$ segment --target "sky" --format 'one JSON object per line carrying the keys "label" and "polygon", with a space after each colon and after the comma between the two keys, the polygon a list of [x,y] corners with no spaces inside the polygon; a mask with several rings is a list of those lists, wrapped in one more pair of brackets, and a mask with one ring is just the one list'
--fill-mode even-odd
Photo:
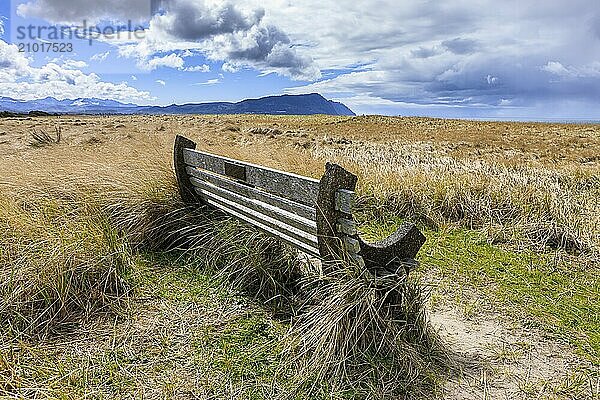
{"label": "sky", "polygon": [[235,101],[269,95],[319,93],[326,98],[341,101],[359,114],[411,115],[459,118],[521,119],[577,119],[600,120],[600,0],[503,0],[404,1],[400,0],[234,0],[0,0],[0,96],[28,100],[51,96],[60,99],[92,97],[146,105],[215,101]]}

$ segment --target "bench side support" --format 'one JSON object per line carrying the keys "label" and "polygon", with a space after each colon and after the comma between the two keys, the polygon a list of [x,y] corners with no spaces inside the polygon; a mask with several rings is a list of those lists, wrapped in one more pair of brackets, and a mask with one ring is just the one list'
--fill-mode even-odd
{"label": "bench side support", "polygon": [[317,205],[317,228],[320,253],[323,259],[333,261],[347,258],[375,273],[397,272],[402,266],[407,272],[417,264],[414,260],[419,250],[425,241],[425,237],[414,224],[406,222],[395,232],[383,240],[375,243],[368,243],[361,239],[356,229],[356,225],[352,215],[353,197],[357,182],[357,177],[336,164],[327,163],[325,173],[320,183],[320,188]]}
{"label": "bench side support", "polygon": [[196,143],[182,136],[178,135],[177,134],[174,145],[174,165],[180,196],[185,204],[196,204],[200,202],[200,199],[196,196],[194,188],[190,181],[189,176],[186,169],[186,165],[184,159],[184,149],[196,149]]}
{"label": "bench side support", "polygon": [[342,190],[353,192],[355,190],[358,178],[337,164],[327,163],[325,172],[320,182],[316,206],[316,220],[320,254],[323,259],[328,261],[341,260],[346,253],[344,246],[344,234],[338,233],[337,225],[340,220],[348,219],[349,215],[342,211],[336,204],[339,200],[337,193]]}

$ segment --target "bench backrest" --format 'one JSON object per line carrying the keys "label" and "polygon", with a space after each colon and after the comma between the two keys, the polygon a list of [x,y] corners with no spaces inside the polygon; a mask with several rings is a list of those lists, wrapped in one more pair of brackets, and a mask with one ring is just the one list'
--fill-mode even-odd
{"label": "bench backrest", "polygon": [[284,240],[289,243],[312,255],[319,255],[318,246],[315,203],[318,192],[319,181],[247,163],[189,149],[185,149],[183,153],[188,175],[195,192],[203,201]]}

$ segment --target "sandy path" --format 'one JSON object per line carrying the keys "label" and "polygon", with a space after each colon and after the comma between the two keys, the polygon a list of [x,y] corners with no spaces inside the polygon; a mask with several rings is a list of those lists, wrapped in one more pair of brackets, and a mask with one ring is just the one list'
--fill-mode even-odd
{"label": "sandy path", "polygon": [[433,311],[430,316],[432,323],[453,349],[465,358],[465,365],[474,364],[465,368],[464,376],[451,378],[445,387],[444,399],[598,399],[600,391],[599,371],[588,362],[576,356],[568,346],[550,338],[545,338],[538,332],[526,329],[521,326],[509,326],[497,316],[488,316],[476,319],[465,319],[456,309],[447,308]]}

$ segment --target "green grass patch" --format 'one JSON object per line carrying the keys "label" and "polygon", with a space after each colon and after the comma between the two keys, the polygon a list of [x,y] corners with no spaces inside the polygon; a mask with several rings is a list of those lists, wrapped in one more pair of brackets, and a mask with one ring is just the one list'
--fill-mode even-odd
{"label": "green grass patch", "polygon": [[[444,288],[450,296],[455,295],[458,301],[470,301],[463,295],[474,290],[492,303],[495,308],[527,325],[535,325],[567,341],[577,348],[579,353],[597,365],[600,361],[600,281],[597,270],[588,258],[570,256],[561,251],[541,253],[529,250],[518,251],[489,244],[483,233],[462,229],[423,230],[428,240],[419,253],[420,271],[426,272],[432,269],[442,280]],[[400,225],[401,220],[393,220],[386,223],[373,223],[362,227],[364,234],[371,239],[380,238]],[[471,307],[479,307],[475,302]]]}

